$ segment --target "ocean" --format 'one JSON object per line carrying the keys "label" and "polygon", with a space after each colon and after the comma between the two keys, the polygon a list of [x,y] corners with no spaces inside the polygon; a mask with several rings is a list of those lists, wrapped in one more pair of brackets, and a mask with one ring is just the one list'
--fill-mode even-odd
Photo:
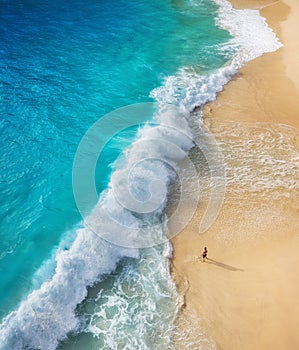
{"label": "ocean", "polygon": [[[182,163],[196,142],[201,124],[201,114],[194,115],[194,110],[215,99],[216,95],[247,61],[279,48],[281,44],[256,10],[234,10],[226,0],[118,1],[95,0],[64,2],[58,1],[0,0],[0,105],[1,155],[0,184],[1,201],[0,212],[0,319],[0,349],[47,349],[176,349],[172,341],[176,330],[175,322],[178,312],[179,298],[169,272],[170,245],[167,239],[167,207],[172,186],[183,173]],[[88,192],[86,185],[88,178],[92,183],[93,198]],[[100,159],[94,159],[102,145]],[[130,180],[129,188],[125,189],[127,176]]]}

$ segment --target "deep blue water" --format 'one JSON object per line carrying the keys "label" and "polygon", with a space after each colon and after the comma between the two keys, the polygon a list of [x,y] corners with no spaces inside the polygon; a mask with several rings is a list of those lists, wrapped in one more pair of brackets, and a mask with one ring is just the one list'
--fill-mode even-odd
{"label": "deep blue water", "polygon": [[[107,113],[117,108],[139,102],[151,101],[149,95],[151,90],[162,85],[165,77],[175,74],[181,66],[189,66],[199,72],[208,72],[223,65],[228,54],[218,48],[229,39],[229,34],[215,26],[216,5],[209,0],[199,0],[195,2],[160,0],[144,1],[104,0],[70,1],[0,0],[0,162],[1,166],[0,173],[0,314],[1,318],[17,307],[18,303],[42,282],[35,275],[45,260],[49,259],[63,238],[81,219],[74,201],[72,189],[72,162],[80,139],[92,124]],[[110,165],[117,156],[136,136],[131,130],[106,150],[100,166],[106,174],[97,180],[98,192],[102,191],[107,185],[111,171]]]}

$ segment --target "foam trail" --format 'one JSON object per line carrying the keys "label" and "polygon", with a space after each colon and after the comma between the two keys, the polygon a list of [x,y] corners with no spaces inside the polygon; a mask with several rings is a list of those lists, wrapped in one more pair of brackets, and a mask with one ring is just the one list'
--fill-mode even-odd
{"label": "foam trail", "polygon": [[[113,283],[109,282],[109,288],[102,288],[96,298],[96,303],[92,297],[83,304],[87,308],[83,310],[86,326],[85,331],[91,336],[88,343],[90,349],[115,349],[120,348],[129,350],[162,349],[168,349],[173,333],[173,325],[177,312],[178,301],[175,286],[171,279],[168,260],[160,248],[155,247],[142,250],[140,259],[128,261],[113,279]],[[113,311],[113,317],[106,314],[109,309]]]}

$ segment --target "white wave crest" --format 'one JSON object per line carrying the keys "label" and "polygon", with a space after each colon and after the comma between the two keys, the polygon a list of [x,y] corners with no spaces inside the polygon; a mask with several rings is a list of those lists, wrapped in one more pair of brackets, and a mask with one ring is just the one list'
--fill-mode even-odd
{"label": "white wave crest", "polygon": [[59,341],[65,338],[67,333],[78,329],[79,323],[75,313],[76,306],[86,297],[87,291],[87,286],[91,285],[103,275],[109,273],[115,269],[118,262],[122,257],[126,256],[137,257],[138,253],[136,250],[117,247],[110,244],[100,238],[88,229],[80,229],[77,233],[77,237],[69,250],[64,251],[62,250],[58,251],[56,258],[57,265],[55,273],[52,279],[43,283],[41,287],[30,294],[27,299],[22,302],[17,310],[11,313],[5,318],[0,327],[0,348],[4,350],[15,350],[28,348],[54,350],[57,346]]}
{"label": "white wave crest", "polygon": [[[0,326],[0,350],[20,350],[28,348],[47,350],[55,350],[60,341],[66,338],[68,333],[78,331],[81,327],[75,311],[77,306],[86,298],[88,287],[101,280],[102,276],[113,271],[122,257],[139,257],[139,250],[133,246],[136,241],[150,246],[156,241],[165,241],[163,226],[161,222],[147,230],[143,227],[147,219],[149,223],[156,215],[161,213],[166,204],[166,198],[161,199],[160,206],[146,217],[133,215],[131,211],[120,205],[111,187],[102,194],[97,205],[85,221],[87,225],[77,230],[74,241],[68,250],[59,249],[56,255],[56,268],[53,277],[41,285],[39,289],[33,291],[20,305],[17,310],[12,312],[5,318]],[[174,165],[186,154],[193,145],[191,131],[183,114],[180,115],[180,122],[174,120],[174,114],[171,106],[160,113],[157,119],[161,124],[152,126],[146,125],[140,132],[140,138],[127,149],[121,162],[122,169],[132,168],[132,164],[138,164],[132,172],[132,180],[135,196],[142,201],[147,199],[147,190],[152,182],[158,179],[164,184],[166,189],[174,175],[172,170],[160,159],[167,160]],[[182,154],[174,151],[169,145],[175,144],[182,150]],[[117,245],[108,242],[117,241]],[[116,169],[114,176],[120,171]],[[177,128],[170,128],[175,124]],[[134,248],[122,248],[128,246]]]}

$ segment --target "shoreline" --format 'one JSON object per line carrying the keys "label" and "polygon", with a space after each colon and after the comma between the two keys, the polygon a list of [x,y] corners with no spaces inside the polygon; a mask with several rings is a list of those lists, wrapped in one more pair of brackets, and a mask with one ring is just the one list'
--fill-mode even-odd
{"label": "shoreline", "polygon": [[[262,16],[266,19],[268,24],[276,34],[282,42],[284,46],[275,52],[265,54],[253,60],[248,62],[240,69],[238,73],[223,89],[217,96],[217,100],[207,104],[204,108],[204,114],[206,119],[210,117],[226,120],[256,122],[256,121],[287,124],[297,128],[299,127],[299,79],[296,68],[299,67],[299,61],[294,64],[294,58],[299,52],[299,46],[293,37],[293,32],[298,32],[299,26],[293,19],[299,12],[299,4],[292,0],[277,1],[275,0],[230,0],[234,7],[238,9],[251,8],[247,5],[251,5],[255,4],[254,9],[259,9]],[[296,9],[292,13],[290,5]],[[289,17],[293,17],[291,23],[289,23]]]}
{"label": "shoreline", "polygon": [[[299,247],[299,203],[297,192],[286,191],[286,196],[276,200],[270,194],[265,196],[256,192],[237,197],[233,195],[233,190],[228,186],[229,193],[226,197],[220,215],[210,229],[203,235],[198,234],[198,228],[202,214],[201,204],[192,220],[182,232],[172,240],[174,251],[172,262],[172,275],[182,299],[180,313],[178,319],[178,329],[188,333],[187,327],[193,326],[183,321],[196,317],[201,329],[194,330],[212,341],[204,349],[213,348],[213,342],[220,349],[292,349],[299,348],[299,338],[297,331],[299,324],[299,308],[296,303],[299,292],[299,278],[296,272],[296,267],[299,263],[298,251]],[[204,108],[204,119],[207,126],[216,136],[223,123],[229,122],[233,125],[257,126],[264,125],[276,125],[280,134],[287,135],[283,125],[289,125],[293,133],[293,146],[298,152],[299,108],[299,79],[296,68],[299,64],[295,60],[299,53],[299,48],[295,36],[298,32],[299,4],[294,0],[275,1],[267,0],[231,0],[235,8],[257,8],[284,45],[284,47],[272,53],[268,53],[252,61],[248,62],[217,96],[217,100],[209,103]],[[209,251],[207,263],[202,263],[198,258],[204,246],[208,246]],[[182,344],[175,340],[178,349],[184,349]]]}

